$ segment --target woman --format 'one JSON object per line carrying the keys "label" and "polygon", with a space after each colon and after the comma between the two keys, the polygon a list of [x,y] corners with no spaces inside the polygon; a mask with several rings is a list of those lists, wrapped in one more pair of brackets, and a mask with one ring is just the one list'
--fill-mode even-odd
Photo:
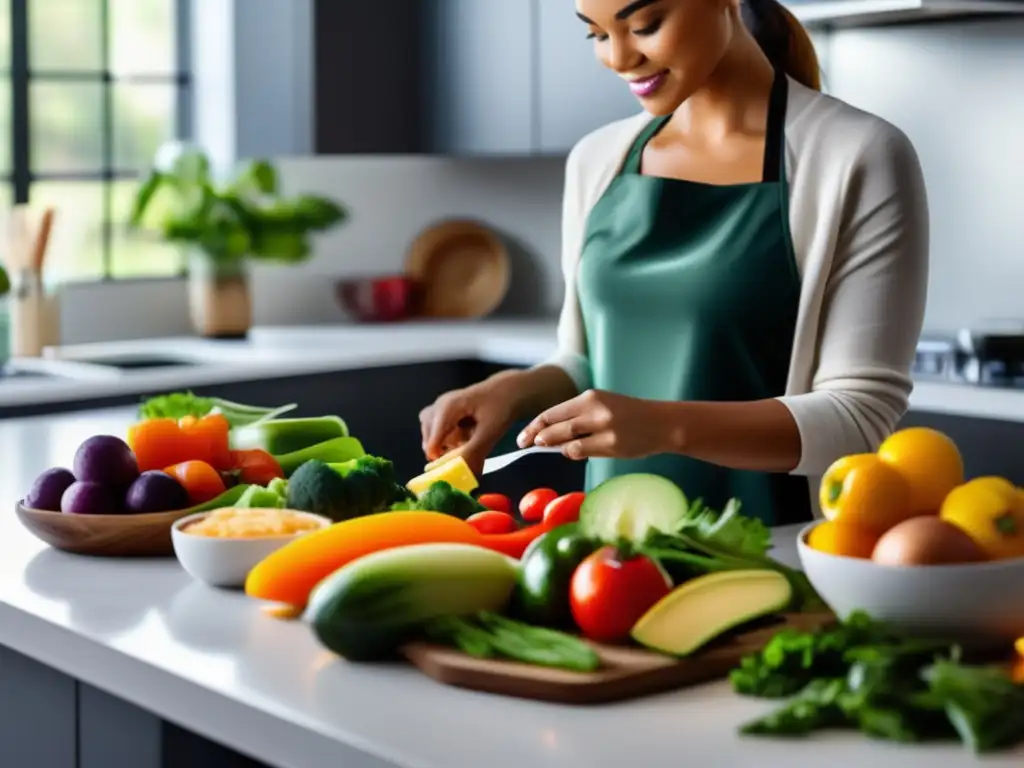
{"label": "woman", "polygon": [[473,386],[446,394],[421,414],[424,449],[429,460],[457,448],[475,470],[515,421],[534,418],[517,439],[520,445],[560,446],[570,459],[587,459],[587,489],[622,472],[654,472],[672,479],[690,496],[720,508],[730,496],[770,525],[807,521],[815,512],[818,477],[841,455],[874,450],[905,414],[912,383],[908,373],[923,320],[927,278],[928,212],[922,175],[913,145],[897,128],[819,91],[819,69],[811,41],[799,23],[774,0],[576,0],[577,10],[603,64],[627,81],[645,111],[601,128],[582,139],[568,156],[563,218],[563,269],[566,286],[557,358],[529,370],[503,372]]}

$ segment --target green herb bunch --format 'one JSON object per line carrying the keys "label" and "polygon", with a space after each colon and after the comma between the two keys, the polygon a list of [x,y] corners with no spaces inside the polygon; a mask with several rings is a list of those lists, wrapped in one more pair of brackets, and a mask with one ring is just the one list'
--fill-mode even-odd
{"label": "green herb bunch", "polygon": [[0,299],[9,292],[11,286],[9,278],[5,270],[1,264],[0,267]]}
{"label": "green herb bunch", "polygon": [[131,230],[147,229],[154,223],[165,241],[190,246],[197,249],[219,265],[248,258],[285,263],[295,263],[305,260],[311,252],[309,238],[312,233],[324,231],[345,221],[348,213],[342,206],[325,198],[313,195],[299,195],[287,198],[280,194],[277,170],[265,159],[250,160],[221,184],[214,179],[207,153],[188,144],[172,143],[161,148],[151,169],[137,190],[129,223]]}

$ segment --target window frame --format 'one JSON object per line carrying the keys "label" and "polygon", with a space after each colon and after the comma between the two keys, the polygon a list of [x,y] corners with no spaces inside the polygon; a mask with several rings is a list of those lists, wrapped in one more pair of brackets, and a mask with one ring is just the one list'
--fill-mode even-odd
{"label": "window frame", "polygon": [[[11,98],[11,135],[10,174],[1,180],[10,187],[13,205],[29,203],[32,183],[39,181],[99,181],[103,183],[103,217],[101,223],[101,249],[102,271],[98,280],[71,279],[76,282],[105,282],[158,279],[167,275],[139,276],[120,278],[112,274],[113,251],[115,228],[112,212],[113,181],[139,178],[139,169],[115,168],[115,135],[114,91],[115,85],[156,84],[173,88],[175,101],[174,138],[188,140],[192,135],[194,124],[191,9],[191,0],[171,0],[175,15],[175,71],[162,74],[135,74],[115,76],[111,71],[110,0],[97,0],[101,10],[101,69],[31,71],[29,47],[29,13],[34,0],[10,0],[10,50],[9,75]],[[40,82],[75,82],[99,84],[102,90],[101,121],[102,158],[99,170],[92,172],[35,172],[31,165],[31,86]],[[183,258],[177,277],[186,274],[186,266]]]}

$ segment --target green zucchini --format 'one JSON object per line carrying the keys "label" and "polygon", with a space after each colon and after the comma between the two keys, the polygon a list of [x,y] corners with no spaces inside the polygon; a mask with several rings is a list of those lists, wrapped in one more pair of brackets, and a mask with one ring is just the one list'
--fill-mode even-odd
{"label": "green zucchini", "polygon": [[434,619],[447,616],[467,616],[482,611],[500,611],[506,607],[516,582],[517,570],[515,561],[495,551],[469,544],[435,543],[400,547],[366,555],[344,566],[320,582],[310,595],[305,615],[321,645],[351,661],[375,661],[393,657],[400,645],[413,637]]}

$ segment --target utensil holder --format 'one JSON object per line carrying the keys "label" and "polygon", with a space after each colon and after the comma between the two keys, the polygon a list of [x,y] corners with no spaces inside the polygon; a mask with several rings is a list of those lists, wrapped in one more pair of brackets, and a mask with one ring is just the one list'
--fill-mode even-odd
{"label": "utensil holder", "polygon": [[59,308],[56,296],[45,291],[40,275],[22,275],[8,299],[8,320],[10,336],[10,357],[40,357],[45,347],[59,344]]}

